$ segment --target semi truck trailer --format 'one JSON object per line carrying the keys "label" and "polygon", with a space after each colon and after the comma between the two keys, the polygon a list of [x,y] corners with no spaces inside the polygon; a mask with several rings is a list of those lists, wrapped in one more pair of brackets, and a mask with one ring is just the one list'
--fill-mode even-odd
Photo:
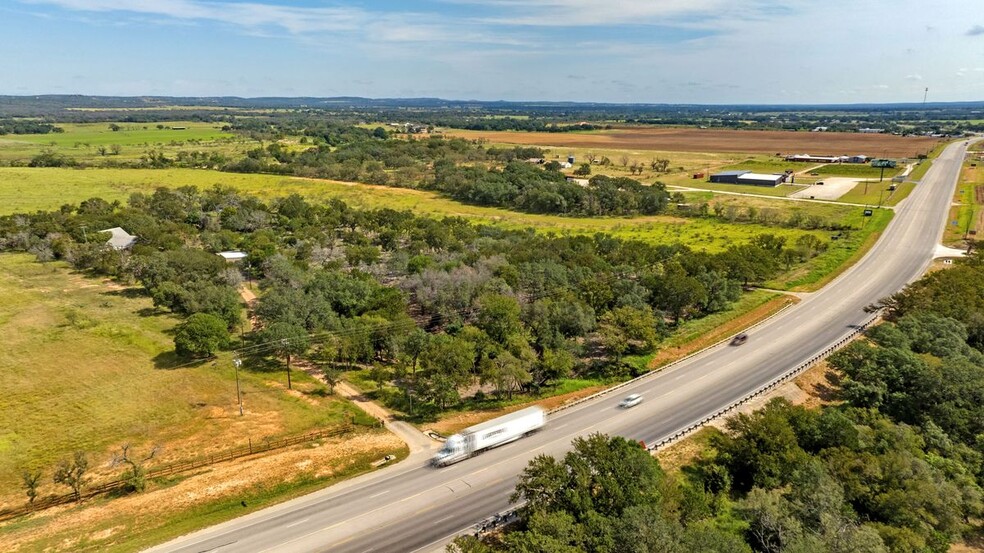
{"label": "semi truck trailer", "polygon": [[432,459],[431,463],[438,467],[449,465],[471,457],[485,450],[508,443],[530,434],[542,428],[546,422],[546,413],[541,407],[529,407],[468,428],[448,438],[443,446]]}

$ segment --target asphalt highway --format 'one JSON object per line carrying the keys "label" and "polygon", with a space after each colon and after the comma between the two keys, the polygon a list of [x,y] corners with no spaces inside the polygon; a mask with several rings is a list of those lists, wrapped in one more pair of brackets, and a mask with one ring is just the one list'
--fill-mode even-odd
{"label": "asphalt highway", "polygon": [[[462,531],[509,506],[509,498],[518,475],[532,457],[540,453],[559,455],[568,449],[573,438],[598,431],[653,443],[743,397],[850,334],[855,327],[870,318],[864,307],[899,290],[924,272],[941,237],[966,146],[961,142],[950,145],[936,161],[909,198],[896,208],[896,215],[880,240],[864,258],[829,285],[750,332],[748,341],[742,346],[721,345],[624,388],[552,415],[542,432],[448,467],[438,469],[427,466],[429,452],[417,453],[401,463],[278,506],[273,507],[183,537],[150,550],[157,552],[333,552],[344,553],[433,551]],[[634,409],[619,409],[616,404],[629,393],[641,393],[645,400]]]}

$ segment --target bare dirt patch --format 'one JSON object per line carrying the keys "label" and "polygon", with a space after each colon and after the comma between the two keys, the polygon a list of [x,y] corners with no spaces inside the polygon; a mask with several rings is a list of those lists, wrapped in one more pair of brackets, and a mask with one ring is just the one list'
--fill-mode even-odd
{"label": "bare dirt patch", "polygon": [[780,154],[808,153],[815,155],[846,155],[861,154],[896,158],[913,157],[930,152],[940,141],[929,137],[907,137],[879,134],[766,131],[680,128],[670,129],[647,129],[618,129],[588,133],[529,133],[510,131],[480,131],[448,130],[446,134],[471,139],[485,139],[492,142],[564,147],[630,149],[660,151],[691,152],[716,152],[725,153],[738,152]]}
{"label": "bare dirt patch", "polygon": [[[237,496],[263,486],[271,486],[303,476],[329,477],[345,469],[359,456],[377,454],[381,457],[403,447],[402,441],[385,431],[350,435],[317,443],[308,444],[262,456],[213,465],[169,487],[162,487],[151,483],[147,492],[115,499],[86,502],[81,507],[70,505],[50,509],[0,526],[0,549],[5,551],[20,550],[38,550],[37,543],[48,543],[59,536],[73,536],[58,541],[58,546],[45,548],[45,551],[72,551],[82,538],[92,547],[94,542],[125,539],[128,533],[142,529],[145,525],[158,525],[181,512],[209,502]],[[16,524],[20,528],[5,532],[5,528]]]}

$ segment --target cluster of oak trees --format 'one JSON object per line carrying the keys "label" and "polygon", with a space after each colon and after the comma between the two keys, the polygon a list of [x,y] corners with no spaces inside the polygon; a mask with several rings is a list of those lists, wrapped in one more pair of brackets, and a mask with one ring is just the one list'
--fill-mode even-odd
{"label": "cluster of oak trees", "polygon": [[[40,261],[66,260],[74,267],[140,284],[157,306],[187,318],[176,331],[176,350],[187,357],[207,356],[228,345],[230,332],[241,330],[242,306],[237,290],[244,278],[259,282],[258,329],[246,335],[244,352],[256,357],[280,357],[285,361],[302,354],[323,368],[330,383],[336,381],[340,370],[365,369],[392,394],[382,399],[407,412],[444,409],[461,404],[463,391],[481,389],[498,397],[536,392],[569,376],[624,374],[636,370],[623,356],[650,352],[678,322],[723,310],[740,297],[742,283],[769,279],[784,269],[782,252],[799,247],[767,234],[715,254],[696,252],[682,245],[656,245],[616,239],[610,236],[554,236],[474,224],[458,217],[430,218],[388,209],[356,210],[338,200],[314,204],[295,194],[266,203],[226,188],[181,188],[133,194],[125,204],[92,199],[53,211],[0,217],[0,249],[32,252]],[[118,226],[139,238],[130,250],[112,250],[99,230]],[[248,254],[242,264],[230,265],[214,253],[234,249]]]}
{"label": "cluster of oak trees", "polygon": [[633,442],[599,435],[578,439],[563,460],[539,455],[521,475],[514,498],[526,500],[518,525],[502,534],[460,538],[448,549],[463,552],[751,552],[946,552],[960,536],[977,532],[984,509],[984,342],[984,255],[979,253],[950,270],[935,272],[884,302],[888,320],[829,359],[838,374],[831,383],[836,402],[816,410],[794,405],[778,398],[759,411],[729,420],[726,432],[714,434],[702,456],[671,475],[662,471],[658,461]]}

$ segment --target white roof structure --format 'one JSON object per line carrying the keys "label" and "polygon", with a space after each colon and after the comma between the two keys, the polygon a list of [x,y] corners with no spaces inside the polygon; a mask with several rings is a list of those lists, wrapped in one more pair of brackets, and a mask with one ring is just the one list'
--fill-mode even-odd
{"label": "white roof structure", "polygon": [[128,233],[120,227],[114,227],[109,229],[105,229],[99,232],[108,232],[112,234],[111,238],[105,243],[116,250],[121,250],[130,248],[136,241],[137,237]]}
{"label": "white roof structure", "polygon": [[225,251],[223,252],[218,252],[217,255],[223,258],[227,261],[238,261],[243,259],[247,257],[247,254],[245,252],[233,251]]}

